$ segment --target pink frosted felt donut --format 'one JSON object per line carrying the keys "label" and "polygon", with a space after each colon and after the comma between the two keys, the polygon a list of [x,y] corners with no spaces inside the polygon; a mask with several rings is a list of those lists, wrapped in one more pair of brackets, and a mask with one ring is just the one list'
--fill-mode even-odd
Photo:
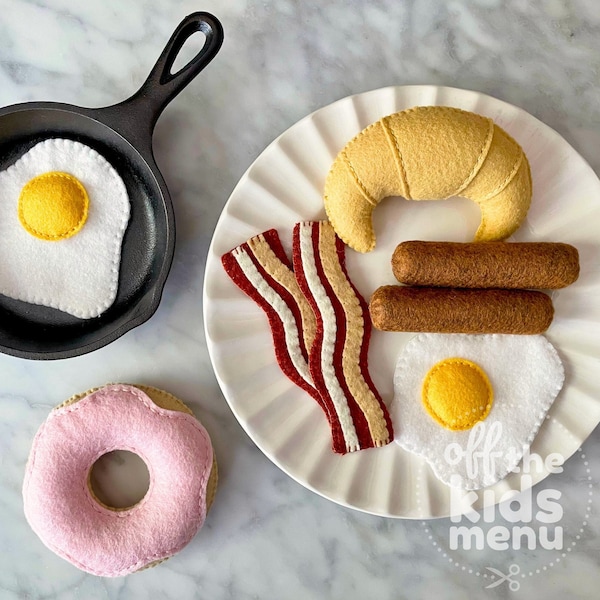
{"label": "pink frosted felt donut", "polygon": [[[207,485],[216,473],[210,439],[205,429],[178,399],[158,390],[152,391],[164,395],[160,404],[176,410],[162,408],[140,389],[127,385],[108,385],[71,404],[67,403],[53,410],[34,438],[23,487],[25,516],[34,531],[50,549],[82,570],[101,576],[121,576],[141,569],[171,556],[186,546],[203,524],[207,509]],[[123,510],[110,509],[99,502],[90,491],[89,474],[92,466],[100,456],[117,449],[130,451],[140,456],[146,464],[150,475],[149,489],[143,499],[131,508]],[[209,489],[208,504],[212,501],[213,489]]]}

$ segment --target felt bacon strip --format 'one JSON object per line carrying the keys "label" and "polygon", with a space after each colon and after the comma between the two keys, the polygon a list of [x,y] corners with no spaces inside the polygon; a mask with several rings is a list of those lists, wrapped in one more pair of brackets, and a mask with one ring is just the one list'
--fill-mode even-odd
{"label": "felt bacon strip", "polygon": [[387,409],[368,374],[367,355],[371,326],[367,304],[349,280],[345,267],[345,247],[328,222],[304,222],[295,225],[293,240],[293,259],[294,271],[300,288],[307,298],[316,316],[317,327],[315,339],[309,354],[309,368],[315,385],[323,400],[338,416],[348,452],[388,444],[393,438],[392,424]]}
{"label": "felt bacon strip", "polygon": [[223,256],[222,261],[225,270],[235,284],[259,305],[267,315],[271,329],[277,361],[284,374],[294,383],[313,397],[325,412],[331,427],[333,440],[333,450],[338,453],[346,453],[346,445],[337,414],[331,407],[330,403],[324,401],[314,385],[308,364],[308,353],[315,337],[316,325],[314,313],[299,287],[279,238],[276,230],[272,229],[252,238]]}

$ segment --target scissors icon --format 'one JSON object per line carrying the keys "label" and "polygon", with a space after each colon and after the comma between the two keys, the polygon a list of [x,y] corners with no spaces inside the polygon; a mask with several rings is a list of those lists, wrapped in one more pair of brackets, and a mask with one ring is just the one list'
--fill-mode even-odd
{"label": "scissors icon", "polygon": [[516,564],[510,565],[508,574],[504,574],[500,571],[494,568],[490,567],[485,568],[500,578],[484,588],[487,589],[494,588],[500,585],[505,581],[509,582],[509,589],[514,592],[518,591],[520,588],[520,582],[512,577],[517,576],[520,572],[520,567]]}

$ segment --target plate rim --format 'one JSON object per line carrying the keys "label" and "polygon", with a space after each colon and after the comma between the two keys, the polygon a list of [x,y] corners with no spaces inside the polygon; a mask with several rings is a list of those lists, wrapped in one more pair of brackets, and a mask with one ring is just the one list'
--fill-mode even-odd
{"label": "plate rim", "polygon": [[[518,114],[524,115],[536,128],[541,128],[557,142],[567,144],[582,162],[582,164],[600,184],[600,179],[585,157],[580,154],[559,132],[524,109],[511,103],[482,92],[458,87],[432,84],[410,84],[408,85],[390,85],[344,96],[312,111],[293,123],[266,145],[252,161],[235,185],[223,207],[212,233],[205,264],[202,299],[203,329],[212,369],[222,394],[237,421],[252,441],[263,454],[289,477],[307,489],[336,504],[363,513],[392,519],[421,520],[430,520],[448,518],[451,514],[419,515],[390,513],[373,508],[355,505],[342,498],[332,497],[295,474],[284,465],[275,454],[265,449],[245,420],[239,415],[234,402],[230,400],[226,391],[228,386],[219,373],[213,354],[215,349],[214,344],[209,332],[208,319],[209,300],[207,290],[209,278],[209,263],[215,255],[214,248],[219,233],[227,217],[226,212],[231,200],[248,180],[257,162],[291,130],[310,120],[317,114],[337,104],[371,95],[404,90],[454,93],[488,99],[498,106],[504,106]],[[581,446],[599,424],[596,422],[581,441],[578,436],[573,436]],[[546,471],[533,483],[532,488],[552,474]],[[574,448],[568,455],[564,455],[565,462],[577,452],[578,448]],[[393,440],[387,448],[399,445]],[[483,502],[477,510],[481,510],[487,505]],[[453,103],[445,103],[446,106],[453,106]],[[385,451],[384,447],[377,452]]]}

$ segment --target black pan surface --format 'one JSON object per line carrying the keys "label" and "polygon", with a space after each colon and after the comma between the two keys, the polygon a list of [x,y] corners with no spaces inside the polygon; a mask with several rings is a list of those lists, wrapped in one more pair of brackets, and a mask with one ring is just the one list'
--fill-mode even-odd
{"label": "black pan surface", "polygon": [[[56,359],[77,356],[104,346],[150,318],[157,309],[173,257],[175,241],[174,215],[168,190],[153,157],[152,148],[152,135],[156,121],[165,107],[216,55],[223,41],[223,30],[218,20],[208,13],[198,12],[190,15],[178,26],[141,89],[128,100],[112,107],[89,109],[65,104],[36,102],[15,105],[0,109],[0,170],[6,169],[38,142],[55,137],[71,139],[91,147],[111,163],[125,183],[130,201],[130,220],[123,239],[117,296],[112,306],[97,318],[82,320],[55,309],[26,303],[0,295],[0,352],[31,359]],[[199,53],[177,73],[171,74],[174,61],[187,39],[198,30],[204,34],[205,42]]]}

